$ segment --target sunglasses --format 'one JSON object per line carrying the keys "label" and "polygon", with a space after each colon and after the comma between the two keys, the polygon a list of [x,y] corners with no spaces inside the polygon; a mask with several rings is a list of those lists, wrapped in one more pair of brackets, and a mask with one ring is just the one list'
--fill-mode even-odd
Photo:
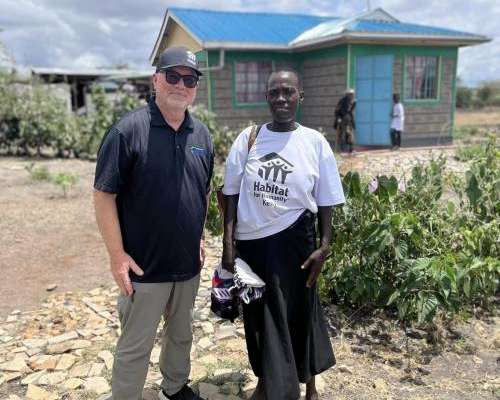
{"label": "sunglasses", "polygon": [[185,88],[195,88],[197,85],[199,79],[198,76],[194,75],[182,75],[177,72],[173,70],[166,70],[165,72],[165,76],[166,82],[172,85],[176,85],[182,78]]}

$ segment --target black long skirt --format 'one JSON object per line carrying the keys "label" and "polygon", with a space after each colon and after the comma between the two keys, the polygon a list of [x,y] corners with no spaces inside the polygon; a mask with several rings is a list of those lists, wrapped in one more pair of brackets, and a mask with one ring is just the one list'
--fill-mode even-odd
{"label": "black long skirt", "polygon": [[266,291],[262,298],[242,307],[249,360],[255,375],[263,379],[267,400],[297,400],[300,396],[299,382],[306,383],[309,379],[336,364],[316,288],[307,288],[306,283],[310,270],[301,270],[301,265],[316,248],[314,215],[307,210],[293,225],[283,231],[265,238],[237,242],[238,255],[249,264],[254,272],[266,282]]}

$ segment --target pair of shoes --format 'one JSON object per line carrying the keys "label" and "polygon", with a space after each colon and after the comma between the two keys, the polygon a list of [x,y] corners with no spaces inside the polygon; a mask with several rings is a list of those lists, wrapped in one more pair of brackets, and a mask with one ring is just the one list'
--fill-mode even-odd
{"label": "pair of shoes", "polygon": [[162,400],[203,400],[202,398],[195,394],[193,390],[186,384],[186,385],[181,388],[181,390],[176,393],[172,395],[167,395],[163,389],[159,392],[159,399]]}

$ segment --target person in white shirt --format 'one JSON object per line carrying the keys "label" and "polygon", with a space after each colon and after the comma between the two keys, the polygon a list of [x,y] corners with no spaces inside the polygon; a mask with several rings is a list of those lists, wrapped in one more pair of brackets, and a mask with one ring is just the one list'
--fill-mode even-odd
{"label": "person in white shirt", "polygon": [[401,136],[404,129],[404,108],[400,100],[399,94],[395,93],[393,96],[393,106],[391,116],[391,135],[392,149],[396,150],[400,148],[401,144]]}
{"label": "person in white shirt", "polygon": [[[272,73],[268,81],[266,96],[273,121],[261,126],[255,135],[250,127],[242,131],[233,144],[227,160],[223,191],[225,198],[222,267],[233,272],[236,254],[248,263],[252,269],[266,284],[264,295],[261,299],[242,306],[248,353],[251,366],[259,381],[252,399],[297,400],[300,396],[299,382],[306,383],[306,400],[318,399],[314,376],[334,365],[335,360],[316,288],[316,281],[330,250],[332,206],[345,203],[344,195],[335,159],[331,147],[321,133],[296,123],[297,107],[304,97],[297,74],[291,71],[281,71]],[[320,241],[317,247],[315,223],[317,215]]]}

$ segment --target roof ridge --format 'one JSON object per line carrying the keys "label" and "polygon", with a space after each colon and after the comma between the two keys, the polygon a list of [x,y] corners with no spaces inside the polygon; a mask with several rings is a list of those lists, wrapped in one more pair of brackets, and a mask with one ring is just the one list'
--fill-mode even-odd
{"label": "roof ridge", "polygon": [[303,13],[283,13],[256,11],[243,11],[221,10],[213,10],[201,8],[196,8],[190,7],[186,8],[182,7],[168,7],[168,9],[173,11],[177,10],[184,11],[200,11],[210,13],[215,13],[219,14],[223,13],[234,14],[251,14],[255,15],[286,16],[313,17],[329,19],[343,19],[344,17],[332,15],[307,14]]}

